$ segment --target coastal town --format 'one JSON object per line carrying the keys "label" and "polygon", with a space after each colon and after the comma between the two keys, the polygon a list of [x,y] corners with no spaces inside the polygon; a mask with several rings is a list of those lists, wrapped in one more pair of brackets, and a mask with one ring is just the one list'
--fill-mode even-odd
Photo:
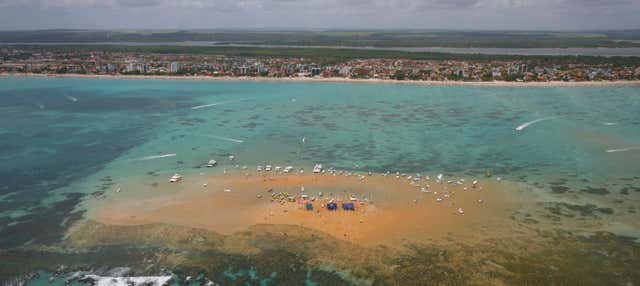
{"label": "coastal town", "polygon": [[329,61],[315,58],[293,57],[250,57],[228,56],[224,54],[167,54],[161,53],[94,51],[46,51],[17,47],[1,47],[0,52],[0,74],[29,74],[52,75],[66,74],[91,75],[131,75],[204,77],[313,78],[375,79],[405,81],[456,81],[479,82],[504,81],[511,82],[574,82],[597,81],[631,81],[640,80],[640,66],[632,63],[623,65],[608,63],[557,63],[524,59],[511,61],[499,60],[429,60],[390,58],[355,58]]}

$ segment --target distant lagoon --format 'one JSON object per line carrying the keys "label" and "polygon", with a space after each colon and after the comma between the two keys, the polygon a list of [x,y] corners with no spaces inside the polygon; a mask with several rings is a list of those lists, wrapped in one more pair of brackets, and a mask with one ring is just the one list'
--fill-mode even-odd
{"label": "distant lagoon", "polygon": [[587,56],[640,56],[640,47],[618,48],[601,47],[593,48],[578,47],[566,48],[481,48],[471,47],[465,48],[443,47],[378,47],[366,46],[360,47],[348,46],[284,45],[242,44],[233,44],[211,41],[185,41],[181,42],[8,42],[6,43],[0,42],[0,46],[23,45],[37,45],[44,46],[49,45],[53,46],[64,45],[113,45],[136,46],[173,46],[196,47],[245,47],[268,48],[313,48],[336,49],[376,50],[385,51],[422,52],[442,53],[465,54],[508,55],[517,55],[560,56],[574,55]]}

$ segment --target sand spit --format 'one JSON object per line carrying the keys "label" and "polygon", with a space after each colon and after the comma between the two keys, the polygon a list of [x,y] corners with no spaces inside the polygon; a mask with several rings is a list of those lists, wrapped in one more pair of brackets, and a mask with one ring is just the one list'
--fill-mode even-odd
{"label": "sand spit", "polygon": [[[87,202],[87,217],[100,223],[112,225],[141,225],[157,223],[206,229],[227,235],[242,231],[258,224],[295,225],[323,232],[340,239],[363,245],[379,245],[396,246],[411,242],[420,242],[430,239],[438,239],[451,234],[474,240],[489,228],[493,237],[497,230],[509,231],[509,214],[531,202],[511,183],[492,179],[482,180],[473,187],[473,179],[444,181],[440,183],[423,179],[418,182],[410,176],[403,177],[375,175],[287,174],[236,173],[186,176],[184,182],[172,184],[160,179],[156,181],[134,180],[122,185],[123,192],[110,194],[104,199]],[[353,203],[355,211],[342,210],[342,203]],[[327,209],[327,204],[335,202],[339,210],[333,211]]]}
{"label": "sand spit", "polygon": [[[261,278],[277,272],[279,285],[296,285],[311,273],[312,280],[337,285],[547,285],[559,281],[568,285],[600,285],[607,281],[628,282],[638,278],[637,273],[626,275],[636,264],[637,242],[602,231],[587,237],[559,230],[555,220],[549,225],[544,221],[536,221],[527,214],[538,203],[520,184],[491,178],[458,178],[442,177],[442,181],[407,175],[355,174],[349,175],[282,173],[233,170],[223,174],[212,169],[211,174],[187,174],[181,183],[170,184],[162,177],[133,178],[124,184],[122,193],[107,193],[104,199],[86,201],[86,219],[71,227],[63,244],[65,248],[80,252],[119,246],[150,250],[144,257],[145,265],[205,273],[210,276],[223,271],[255,268]],[[332,198],[336,203],[351,202],[352,197],[357,199],[354,211],[328,211],[325,206]],[[316,197],[310,212],[302,201],[303,194]],[[611,250],[612,256],[601,256],[602,247]],[[602,265],[615,265],[613,272]]]}

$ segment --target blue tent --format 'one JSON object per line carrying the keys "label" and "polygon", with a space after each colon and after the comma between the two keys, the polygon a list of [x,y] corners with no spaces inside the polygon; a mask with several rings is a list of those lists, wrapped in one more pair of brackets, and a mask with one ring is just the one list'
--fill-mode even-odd
{"label": "blue tent", "polygon": [[343,203],[342,206],[343,210],[348,211],[354,211],[355,209],[355,207],[354,203]]}
{"label": "blue tent", "polygon": [[332,202],[333,203],[328,203],[327,205],[327,209],[333,211],[337,210],[338,206],[337,204]]}
{"label": "blue tent", "polygon": [[306,210],[308,211],[312,211],[313,209],[313,204],[311,203],[307,203],[305,206]]}

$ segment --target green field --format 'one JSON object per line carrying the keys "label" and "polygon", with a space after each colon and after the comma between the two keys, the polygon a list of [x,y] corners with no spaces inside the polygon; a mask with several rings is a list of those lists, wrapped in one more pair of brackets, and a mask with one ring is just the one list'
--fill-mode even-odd
{"label": "green field", "polygon": [[640,47],[640,30],[602,31],[569,32],[547,31],[460,31],[424,30],[312,30],[301,31],[231,30],[192,30],[178,31],[154,30],[144,31],[72,30],[30,30],[28,31],[0,31],[0,42],[20,42],[24,43],[45,42],[145,42],[150,43],[196,41],[206,41],[224,43],[279,45],[298,45],[395,47],[450,47],[465,48],[469,47],[488,48],[557,48],[580,47]]}
{"label": "green field", "polygon": [[608,57],[586,56],[531,56],[507,55],[459,54],[397,51],[350,49],[302,48],[270,48],[248,47],[196,47],[174,46],[135,46],[101,45],[67,45],[55,46],[19,46],[19,48],[34,52],[86,52],[93,51],[116,52],[125,52],[155,54],[198,54],[217,55],[230,57],[281,58],[301,58],[318,63],[329,64],[355,59],[373,59],[377,58],[394,59],[437,60],[489,61],[521,61],[535,62],[541,64],[554,64],[558,65],[573,64],[588,64],[592,65],[603,64],[610,64],[614,66],[640,66],[640,57]]}

